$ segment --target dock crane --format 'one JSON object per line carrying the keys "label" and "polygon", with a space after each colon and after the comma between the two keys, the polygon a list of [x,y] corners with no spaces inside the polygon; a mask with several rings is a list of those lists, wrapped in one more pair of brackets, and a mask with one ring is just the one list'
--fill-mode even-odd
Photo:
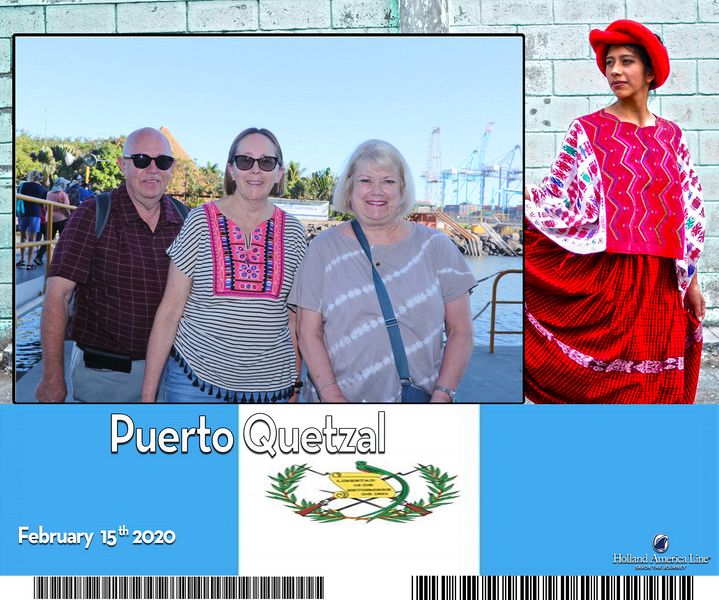
{"label": "dock crane", "polygon": [[[473,187],[478,181],[479,185],[479,204],[483,203],[485,184],[484,162],[489,141],[495,122],[490,120],[486,126],[478,148],[473,151],[468,158],[460,164],[459,168],[448,169],[441,172],[442,186],[442,207],[444,207],[447,196],[446,186],[448,179],[455,184],[454,199],[456,204],[469,201]],[[464,188],[464,198],[460,199],[460,189]]]}
{"label": "dock crane", "polygon": [[510,185],[514,182],[522,179],[522,170],[519,168],[513,168],[514,161],[517,156],[521,156],[521,149],[520,145],[515,145],[511,150],[495,163],[499,169],[498,178],[498,188],[493,195],[492,204],[493,209],[495,206],[495,196],[497,199],[496,203],[502,211],[507,212],[508,209],[509,197],[513,195],[521,195],[524,191],[510,189]]}

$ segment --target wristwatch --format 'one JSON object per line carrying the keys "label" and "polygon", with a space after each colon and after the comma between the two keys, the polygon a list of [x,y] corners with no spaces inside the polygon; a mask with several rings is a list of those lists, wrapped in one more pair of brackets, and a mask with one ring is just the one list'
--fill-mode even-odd
{"label": "wristwatch", "polygon": [[457,393],[456,391],[441,385],[435,385],[434,390],[443,392],[447,394],[450,398],[451,402],[456,402],[457,400]]}

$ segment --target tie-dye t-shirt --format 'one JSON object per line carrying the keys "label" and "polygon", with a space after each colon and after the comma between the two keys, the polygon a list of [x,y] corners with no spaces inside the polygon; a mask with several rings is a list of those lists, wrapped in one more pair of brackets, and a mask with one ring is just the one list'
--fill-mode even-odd
{"label": "tie-dye t-shirt", "polygon": [[[311,242],[287,303],[320,313],[323,319],[325,343],[337,382],[346,397],[352,402],[400,402],[401,388],[389,339],[373,283],[370,264],[356,239],[334,228],[324,232]],[[410,234],[399,242],[389,245],[378,245],[371,248],[376,267],[388,291],[404,343],[413,383],[432,393],[442,359],[445,304],[465,294],[477,284],[459,250],[447,236],[424,226],[413,223]],[[311,385],[307,385],[306,398],[317,402],[317,396]]]}

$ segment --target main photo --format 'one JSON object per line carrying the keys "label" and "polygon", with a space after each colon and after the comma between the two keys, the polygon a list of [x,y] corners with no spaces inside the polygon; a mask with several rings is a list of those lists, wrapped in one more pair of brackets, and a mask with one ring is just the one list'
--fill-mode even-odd
{"label": "main photo", "polygon": [[[15,41],[16,291],[16,402],[522,402],[521,251],[523,37],[509,35],[453,37],[53,37],[18,36]],[[57,101],[37,92],[38,61],[47,53],[84,56],[84,68],[93,75],[91,101]],[[149,56],[162,69],[138,69]]]}

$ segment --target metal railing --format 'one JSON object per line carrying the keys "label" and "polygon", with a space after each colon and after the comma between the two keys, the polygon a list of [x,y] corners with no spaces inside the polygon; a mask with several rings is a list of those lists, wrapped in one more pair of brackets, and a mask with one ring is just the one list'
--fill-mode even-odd
{"label": "metal railing", "polygon": [[25,242],[16,244],[15,248],[30,248],[43,246],[47,246],[45,277],[46,280],[52,258],[52,254],[54,246],[57,242],[52,235],[53,225],[53,212],[54,208],[73,211],[77,208],[76,206],[68,205],[21,194],[16,192],[15,197],[17,202],[18,198],[24,202],[31,202],[48,206],[46,221],[46,233],[44,241]]}
{"label": "metal railing", "polygon": [[496,304],[523,304],[523,300],[497,300],[496,296],[498,284],[501,278],[509,274],[523,274],[523,269],[510,269],[499,271],[491,275],[478,280],[478,283],[494,277],[492,292],[492,299],[486,303],[482,309],[471,319],[475,320],[491,305],[490,332],[490,339],[489,352],[494,353],[494,341],[495,335],[514,334],[522,335],[524,331],[499,331],[495,329],[496,321]]}
{"label": "metal railing", "polygon": [[500,272],[495,279],[493,283],[492,296],[492,304],[490,328],[490,346],[489,350],[492,354],[494,350],[494,337],[498,334],[523,334],[523,330],[515,331],[499,331],[495,330],[496,314],[496,304],[523,304],[522,300],[496,300],[497,285],[501,278],[509,274],[522,274],[524,270],[518,269],[509,269]]}

